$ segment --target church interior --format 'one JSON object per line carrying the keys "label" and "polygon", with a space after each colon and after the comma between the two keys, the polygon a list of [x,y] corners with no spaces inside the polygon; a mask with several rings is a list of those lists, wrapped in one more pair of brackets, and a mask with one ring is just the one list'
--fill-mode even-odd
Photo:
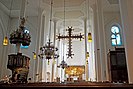
{"label": "church interior", "polygon": [[[133,54],[132,56],[133,32],[133,9],[132,11],[133,4],[133,0],[0,0],[0,86],[4,85],[7,86],[13,84],[31,84],[32,87],[34,84],[38,84],[38,86],[51,86],[55,85],[60,86],[59,84],[77,84],[72,86],[80,86],[80,84],[86,86],[92,85],[97,86],[106,86],[106,83],[113,84],[123,84],[127,86],[133,87],[133,69],[132,62]],[[53,85],[46,85],[51,83]]]}

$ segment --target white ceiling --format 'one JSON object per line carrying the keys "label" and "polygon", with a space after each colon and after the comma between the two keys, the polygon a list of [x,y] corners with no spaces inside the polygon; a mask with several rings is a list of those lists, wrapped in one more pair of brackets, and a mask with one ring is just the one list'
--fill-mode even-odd
{"label": "white ceiling", "polygon": [[[87,0],[58,0],[53,0],[53,9],[56,10],[54,14],[55,19],[56,18],[63,19],[64,17],[64,1],[65,1],[65,7],[66,11],[65,14],[65,18],[67,21],[68,25],[70,24],[76,27],[78,30],[82,28],[78,28],[78,26],[82,27],[82,24],[79,25],[78,23],[81,23],[81,21],[77,20],[76,22],[75,19],[79,19],[80,17],[84,17],[86,15],[84,10]],[[45,5],[48,4],[50,9],[50,1],[52,0],[27,0],[28,2],[26,9],[26,15],[29,16],[33,16],[38,15],[38,9],[39,7],[44,8],[49,8]],[[10,11],[11,8],[12,12],[11,16],[16,17],[18,17],[20,12],[19,9],[20,11],[21,5],[21,0],[0,0],[1,4],[2,5]],[[117,12],[119,11],[119,7],[118,0],[103,0],[102,7],[103,5],[103,9],[105,13],[108,12],[117,11]],[[93,5],[95,2],[95,0],[89,0],[89,5]],[[61,22],[60,24],[62,25],[63,23]],[[77,23],[77,26],[76,24]]]}
{"label": "white ceiling", "polygon": [[10,10],[10,9],[15,10],[20,10],[21,2],[21,0],[0,0],[1,3]]}
{"label": "white ceiling", "polygon": [[105,13],[108,12],[118,12],[119,10],[119,0],[104,0],[103,4],[103,8]]}
{"label": "white ceiling", "polygon": [[[79,6],[86,0],[53,0],[53,7],[56,8],[64,7],[64,2],[66,7],[72,7]],[[43,3],[46,3],[50,5],[51,1],[52,0],[43,0]]]}
{"label": "white ceiling", "polygon": [[[86,0],[57,0],[53,0],[53,8],[62,8],[63,10],[64,6],[64,1],[65,1],[65,6],[66,8],[71,7],[69,8],[74,7],[78,7],[82,5],[85,1],[88,1]],[[114,11],[119,11],[119,9],[118,0],[103,0],[103,8],[105,12]],[[21,6],[21,0],[0,0],[0,1],[4,6],[10,10],[10,9],[15,10],[20,10]],[[37,12],[35,11],[37,10],[39,6],[39,2],[42,3],[50,4],[50,1],[52,0],[26,0],[29,2],[28,5],[27,11],[28,9],[32,10],[36,10],[33,12]],[[93,4],[95,1],[96,0],[89,0],[89,3]],[[59,13],[61,13],[60,11]],[[33,16],[33,13],[32,14]],[[70,15],[71,17],[71,14]]]}

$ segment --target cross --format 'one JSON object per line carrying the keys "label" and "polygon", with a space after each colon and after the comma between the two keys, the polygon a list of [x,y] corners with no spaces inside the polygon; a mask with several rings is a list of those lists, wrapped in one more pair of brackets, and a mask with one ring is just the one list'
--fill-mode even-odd
{"label": "cross", "polygon": [[80,42],[83,37],[83,34],[82,36],[80,32],[80,35],[72,35],[72,31],[75,30],[71,28],[73,27],[69,28],[68,26],[68,29],[65,30],[68,31],[68,35],[66,36],[62,36],[64,35],[60,36],[60,33],[58,37],[59,41],[61,40],[59,39],[68,39],[68,54],[65,54],[69,56],[67,58],[71,57],[71,59],[74,54],[72,54],[72,39],[76,38],[74,39],[80,39]]}

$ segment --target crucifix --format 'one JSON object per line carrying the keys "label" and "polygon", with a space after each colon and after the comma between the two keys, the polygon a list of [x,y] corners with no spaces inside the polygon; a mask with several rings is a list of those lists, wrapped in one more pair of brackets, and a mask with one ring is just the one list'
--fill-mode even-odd
{"label": "crucifix", "polygon": [[68,35],[66,36],[62,36],[64,35],[60,36],[60,33],[58,37],[59,41],[61,40],[59,39],[68,39],[68,54],[66,54],[68,59],[69,57],[73,58],[71,57],[75,54],[72,54],[72,39],[76,38],[74,39],[80,39],[80,42],[83,37],[83,34],[82,36],[80,32],[80,35],[72,35],[72,31],[75,30],[71,28],[73,27],[69,28],[68,26],[68,29],[65,30],[68,31]]}

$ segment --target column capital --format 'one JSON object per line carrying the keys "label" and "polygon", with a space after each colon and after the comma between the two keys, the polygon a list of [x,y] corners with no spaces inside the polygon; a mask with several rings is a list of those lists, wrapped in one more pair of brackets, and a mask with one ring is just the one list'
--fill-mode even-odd
{"label": "column capital", "polygon": [[81,17],[81,20],[86,21],[87,21],[87,17]]}
{"label": "column capital", "polygon": [[92,11],[96,10],[96,6],[97,8],[96,3],[92,5],[91,4],[91,8],[94,10]]}
{"label": "column capital", "polygon": [[57,18],[53,18],[52,21],[56,23],[59,19]]}

